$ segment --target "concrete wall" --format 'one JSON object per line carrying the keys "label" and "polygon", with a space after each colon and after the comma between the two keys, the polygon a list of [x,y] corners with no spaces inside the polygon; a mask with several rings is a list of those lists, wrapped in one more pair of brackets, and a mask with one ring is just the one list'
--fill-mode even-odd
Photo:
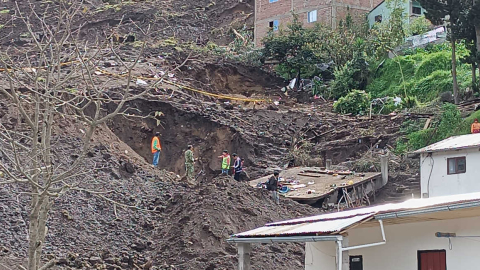
{"label": "concrete wall", "polygon": [[336,243],[331,241],[326,242],[318,242],[306,243],[305,250],[305,270],[334,270],[336,266]]}
{"label": "concrete wall", "polygon": [[[477,179],[480,174],[480,152],[478,148],[473,148],[458,151],[440,152],[432,153],[431,157],[426,154],[422,154],[420,162],[421,166],[420,170],[421,180],[421,194],[428,193],[429,198],[430,197],[476,192],[480,192],[480,181]],[[447,158],[458,157],[462,156],[466,156],[466,172],[464,173],[447,175]]]}
{"label": "concrete wall", "polygon": [[[417,250],[446,250],[447,270],[455,270],[476,269],[478,252],[480,248],[479,238],[451,238],[452,244],[450,251],[448,239],[435,237],[435,232],[450,232],[465,236],[480,235],[480,218],[467,218],[454,220],[434,221],[386,226],[385,230],[387,242],[385,245],[349,251],[350,256],[363,255],[363,269],[374,270],[395,270],[418,269]],[[306,270],[335,270],[335,259],[330,256],[336,252],[335,246],[330,242],[306,243]],[[349,231],[349,245],[352,246],[381,241],[380,227],[371,227],[373,228],[355,229]]]}
{"label": "concrete wall", "polygon": [[[386,21],[390,18],[392,10],[392,4],[388,4],[387,1],[385,1],[379,5],[368,14],[368,21],[371,28],[375,23],[375,17],[379,15],[382,15],[382,21]],[[421,7],[419,3],[415,1],[402,1],[404,2],[399,2],[399,4],[403,10],[403,11],[405,18],[405,23],[409,23],[418,15],[413,15],[412,12],[412,8],[413,6],[417,7]],[[425,14],[425,9],[421,8],[421,14]],[[398,0],[401,1],[403,0]]]}

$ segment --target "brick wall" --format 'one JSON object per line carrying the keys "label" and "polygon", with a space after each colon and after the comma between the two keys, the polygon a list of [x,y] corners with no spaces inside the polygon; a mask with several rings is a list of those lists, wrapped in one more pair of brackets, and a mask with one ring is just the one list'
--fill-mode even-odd
{"label": "brick wall", "polygon": [[255,1],[256,7],[256,21],[261,21],[272,18],[287,14],[287,15],[291,12],[292,2],[291,0],[277,0],[279,1],[273,3],[269,3],[269,0],[257,0]]}
{"label": "brick wall", "polygon": [[[269,21],[278,20],[281,27],[285,27],[292,19],[292,10],[298,15],[300,19],[307,27],[314,24],[308,24],[307,15],[310,10],[317,10],[317,22],[331,26],[332,24],[332,13],[335,15],[336,22],[337,26],[341,19],[345,19],[348,7],[352,16],[354,21],[361,22],[365,21],[365,15],[374,7],[379,4],[382,0],[334,0],[333,5],[331,0],[279,0],[273,3],[269,3],[269,0],[255,0],[255,44],[261,47],[261,41],[269,30]],[[335,8],[333,13],[332,6],[336,7]]]}
{"label": "brick wall", "polygon": [[340,6],[341,7],[337,6],[336,8],[337,20],[337,25],[339,24],[342,19],[345,23],[345,19],[348,13],[350,13],[352,20],[356,23],[362,23],[366,22],[366,18],[368,11],[367,11],[363,9],[352,8],[348,8]]}

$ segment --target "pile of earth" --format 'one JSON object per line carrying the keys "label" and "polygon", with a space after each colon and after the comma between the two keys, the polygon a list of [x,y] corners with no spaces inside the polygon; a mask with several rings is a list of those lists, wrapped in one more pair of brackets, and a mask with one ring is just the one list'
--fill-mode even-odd
{"label": "pile of earth", "polygon": [[[152,269],[234,269],[236,261],[236,248],[225,241],[231,234],[255,228],[268,222],[316,214],[319,210],[287,200],[282,200],[280,206],[273,203],[266,191],[251,188],[246,183],[234,181],[231,177],[219,177],[209,180],[205,180],[194,189],[187,188],[175,174],[153,169],[110,132],[105,126],[96,133],[95,144],[86,161],[86,168],[96,168],[92,174],[75,180],[80,183],[78,187],[68,191],[56,200],[47,223],[48,229],[45,246],[45,259],[57,258],[59,268],[78,268],[89,269],[101,267],[108,269],[148,269],[149,263],[153,265]],[[0,230],[0,264],[11,265],[26,258],[29,198],[23,194],[27,187],[7,185],[0,190],[0,226],[5,229]],[[254,247],[254,266],[260,269],[302,269],[303,246],[293,244],[280,244]],[[72,154],[81,140],[68,134],[75,130],[75,125],[64,124],[64,132],[55,135],[55,156],[65,162],[72,162],[76,157]]]}
{"label": "pile of earth", "polygon": [[[194,153],[202,162],[207,173],[218,173],[220,169],[219,155],[225,149],[244,158],[248,173],[251,178],[260,177],[277,169],[295,165],[325,166],[325,159],[331,159],[336,164],[347,161],[354,161],[368,153],[372,154],[386,148],[394,149],[396,138],[402,135],[400,129],[403,121],[412,117],[406,114],[365,117],[342,115],[329,112],[330,104],[311,104],[290,106],[283,104],[276,105],[260,104],[255,105],[239,102],[208,101],[200,97],[195,98],[178,91],[167,91],[158,93],[147,100],[138,100],[128,104],[134,111],[143,116],[159,111],[164,112],[160,127],[154,119],[147,119],[136,121],[124,121],[119,117],[110,122],[109,126],[116,135],[146,160],[150,160],[149,145],[151,138],[155,131],[160,131],[164,149],[159,162],[168,170],[180,174],[184,173],[183,152],[188,144],[195,145]],[[357,171],[370,171],[370,165],[362,169],[351,167]],[[302,153],[298,151],[306,142],[308,147]]]}
{"label": "pile of earth", "polygon": [[[190,43],[204,45],[211,41],[221,45],[229,44],[233,39],[232,29],[251,29],[253,25],[254,13],[254,0],[245,1],[229,0],[222,1],[200,0],[151,0],[147,1],[97,0],[90,0],[81,2],[82,7],[78,10],[73,18],[72,26],[81,28],[81,37],[92,40],[107,34],[121,41],[134,42],[138,40],[148,40],[150,47],[166,44]],[[26,27],[11,20],[20,17],[16,5],[23,15],[30,14],[34,11],[48,22],[56,22],[59,16],[58,7],[62,4],[69,8],[70,3],[66,4],[59,1],[21,1],[8,0],[0,2],[0,26],[0,34],[3,38],[0,43],[5,45],[9,44],[22,45],[32,41],[32,37],[28,35]],[[33,30],[41,35],[42,29],[40,23],[34,23]],[[142,31],[146,33],[149,28],[148,36],[142,36]],[[81,1],[72,1],[76,3]]]}

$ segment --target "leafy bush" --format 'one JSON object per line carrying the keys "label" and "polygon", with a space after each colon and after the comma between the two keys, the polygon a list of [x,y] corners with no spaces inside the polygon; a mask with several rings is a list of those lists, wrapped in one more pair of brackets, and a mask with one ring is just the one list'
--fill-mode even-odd
{"label": "leafy bush", "polygon": [[390,97],[383,97],[385,98],[377,99],[372,101],[372,108],[374,113],[377,114],[388,114],[396,110],[400,106],[397,106],[395,101],[394,98]]}
{"label": "leafy bush", "polygon": [[421,61],[416,70],[415,75],[416,78],[423,78],[427,76],[435,71],[443,70],[444,71],[451,71],[451,51],[440,51],[442,52],[427,53],[423,54]]}
{"label": "leafy bush", "polygon": [[424,34],[422,33],[428,32],[431,25],[430,21],[426,19],[424,15],[418,17],[413,19],[407,26],[406,33],[410,36]]}
{"label": "leafy bush", "polygon": [[364,90],[367,84],[368,72],[367,64],[364,58],[357,55],[353,59],[349,61],[344,65],[340,67],[335,69],[334,73],[335,79],[332,83],[331,88],[331,93],[333,98],[339,98],[345,95],[353,89],[357,89]]}
{"label": "leafy bush", "polygon": [[[415,53],[386,60],[373,75],[371,82],[366,88],[373,98],[399,95],[403,97],[408,96],[416,96],[419,102],[425,102],[433,100],[438,97],[439,93],[447,91],[452,91],[451,58],[451,48],[447,43],[440,45],[432,46],[427,49],[421,49],[415,50]],[[466,64],[459,63],[457,67],[458,81],[461,92],[471,85],[471,66]],[[457,54],[461,57],[467,54],[464,44],[458,44]]]}
{"label": "leafy bush", "polygon": [[414,108],[419,106],[419,103],[417,98],[415,97],[417,96],[407,96],[403,98],[401,104],[402,108],[407,108],[409,109]]}
{"label": "leafy bush", "polygon": [[465,131],[466,122],[462,120],[460,112],[456,106],[452,104],[444,104],[442,108],[443,111],[439,121],[438,120],[436,128],[429,128],[424,130],[420,130],[420,125],[412,124],[413,122],[405,123],[401,130],[408,134],[405,139],[397,141],[397,146],[396,151],[397,153],[417,150],[428,145],[442,140],[454,135],[457,135]]}
{"label": "leafy bush", "polygon": [[454,135],[457,133],[459,125],[462,123],[462,120],[460,112],[456,106],[448,103],[443,105],[443,112],[441,116],[441,120],[437,128],[437,131],[435,135],[435,142],[437,142],[444,139]]}
{"label": "leafy bush", "polygon": [[364,91],[358,90],[353,90],[345,96],[340,98],[337,102],[334,103],[333,107],[335,112],[345,114],[349,113],[356,114],[363,114],[369,109],[370,103],[370,95]]}

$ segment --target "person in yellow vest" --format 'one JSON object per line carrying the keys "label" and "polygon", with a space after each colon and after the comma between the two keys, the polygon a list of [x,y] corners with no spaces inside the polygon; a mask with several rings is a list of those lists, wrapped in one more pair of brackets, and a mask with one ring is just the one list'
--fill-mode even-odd
{"label": "person in yellow vest", "polygon": [[222,171],[222,175],[227,175],[229,174],[230,164],[230,155],[229,155],[227,150],[224,150],[219,158],[222,158],[222,166],[221,164]]}
{"label": "person in yellow vest", "polygon": [[480,133],[480,122],[479,124],[478,119],[475,119],[471,126],[471,131],[472,135],[474,133]]}
{"label": "person in yellow vest", "polygon": [[156,132],[155,135],[152,140],[151,145],[151,149],[153,156],[153,167],[157,167],[160,155],[160,153],[162,149],[159,136],[160,136],[160,132]]}

